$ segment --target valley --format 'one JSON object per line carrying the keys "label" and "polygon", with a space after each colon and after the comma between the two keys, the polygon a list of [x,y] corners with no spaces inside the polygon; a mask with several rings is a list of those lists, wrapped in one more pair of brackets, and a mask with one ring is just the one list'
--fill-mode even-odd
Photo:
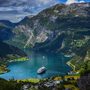
{"label": "valley", "polygon": [[[88,2],[86,3],[74,3],[69,5],[63,4],[60,3],[45,9],[37,14],[38,15],[32,16],[27,16],[28,18],[28,20],[25,16],[24,20],[25,21],[21,23],[12,28],[12,26],[8,25],[3,23],[6,28],[7,26],[7,29],[5,29],[5,32],[1,27],[2,37],[6,37],[7,39],[4,38],[3,40],[4,42],[19,48],[21,49],[24,48],[31,48],[37,50],[48,51],[57,53],[62,54],[63,54],[66,56],[70,56],[75,57],[75,56],[77,57],[83,53],[86,52],[90,44],[90,9],[90,3]],[[81,59],[80,61],[84,63],[83,59],[82,61]],[[76,62],[75,59],[74,62]],[[79,66],[78,70],[80,68]],[[8,29],[9,27],[9,31]],[[73,61],[72,59],[71,61]]]}
{"label": "valley", "polygon": [[[28,89],[26,90],[80,90],[78,89],[85,90],[90,90],[90,2],[85,2],[81,1],[80,3],[76,3],[66,4],[62,3],[56,4],[41,11],[36,15],[30,15],[26,16],[20,21],[16,23],[13,23],[8,20],[0,20],[0,89],[3,90],[24,90]],[[39,75],[36,73],[38,69],[43,66],[45,66],[47,70],[45,74]],[[29,8],[25,6],[25,9],[19,11],[25,11],[26,13],[26,9],[28,9]],[[12,4],[15,5],[17,4]],[[22,18],[17,18],[20,19]],[[30,79],[33,78],[35,79]]]}

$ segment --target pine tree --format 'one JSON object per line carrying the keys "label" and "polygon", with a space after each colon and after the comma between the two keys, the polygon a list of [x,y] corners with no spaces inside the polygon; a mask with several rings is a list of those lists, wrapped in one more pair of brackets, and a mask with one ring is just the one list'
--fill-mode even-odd
{"label": "pine tree", "polygon": [[88,67],[87,63],[86,65],[85,63],[84,70],[87,71]]}

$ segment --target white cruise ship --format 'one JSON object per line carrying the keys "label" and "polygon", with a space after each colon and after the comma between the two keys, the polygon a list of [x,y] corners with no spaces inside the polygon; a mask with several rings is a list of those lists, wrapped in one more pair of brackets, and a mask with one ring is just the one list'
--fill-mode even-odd
{"label": "white cruise ship", "polygon": [[45,72],[46,70],[46,68],[44,66],[42,67],[37,70],[37,74],[40,74]]}

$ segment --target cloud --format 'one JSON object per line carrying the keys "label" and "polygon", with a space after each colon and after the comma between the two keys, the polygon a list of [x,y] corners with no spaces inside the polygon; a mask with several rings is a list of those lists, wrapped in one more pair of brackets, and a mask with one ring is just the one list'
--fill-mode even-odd
{"label": "cloud", "polygon": [[38,13],[37,9],[36,11],[31,8],[28,6],[22,6],[14,7],[10,6],[8,7],[0,7],[0,19],[3,20],[10,20],[12,22],[18,22],[26,16],[30,15],[34,15]]}
{"label": "cloud", "polygon": [[3,20],[10,20],[12,22],[18,22],[24,18],[26,16],[30,15],[32,13],[26,13],[28,12],[24,13],[20,13],[16,11],[11,11],[7,12],[6,10],[6,12],[2,11],[0,11],[0,19]]}
{"label": "cloud", "polygon": [[84,3],[86,1],[81,0],[80,3]]}
{"label": "cloud", "polygon": [[67,0],[66,3],[66,4],[77,3],[79,2],[76,0]]}
{"label": "cloud", "polygon": [[[0,0],[0,19],[5,19],[3,18],[10,20],[14,22],[16,22],[16,20],[21,20],[19,19],[28,15],[34,15],[41,11],[42,10],[48,7],[50,7],[50,6],[61,2],[58,0]],[[4,16],[1,16],[2,15]]]}
{"label": "cloud", "polygon": [[1,7],[14,6],[18,6],[25,5],[37,7],[46,6],[51,4],[58,3],[60,1],[58,0],[0,0],[0,5]]}
{"label": "cloud", "polygon": [[66,3],[66,4],[77,3],[84,3],[84,1],[82,0],[81,1],[75,0],[67,0]]}

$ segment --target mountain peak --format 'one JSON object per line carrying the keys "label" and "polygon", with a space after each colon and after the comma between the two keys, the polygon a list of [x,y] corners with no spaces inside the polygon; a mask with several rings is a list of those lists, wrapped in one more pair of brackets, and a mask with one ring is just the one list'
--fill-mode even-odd
{"label": "mountain peak", "polygon": [[57,4],[45,9],[39,13],[38,14],[39,16],[42,15],[45,17],[46,16],[51,16],[52,15],[56,16],[60,16],[64,15],[62,16],[66,15],[64,16],[69,15],[71,17],[84,16],[85,17],[90,15],[90,2],[86,3],[79,3],[65,4],[61,3]]}

